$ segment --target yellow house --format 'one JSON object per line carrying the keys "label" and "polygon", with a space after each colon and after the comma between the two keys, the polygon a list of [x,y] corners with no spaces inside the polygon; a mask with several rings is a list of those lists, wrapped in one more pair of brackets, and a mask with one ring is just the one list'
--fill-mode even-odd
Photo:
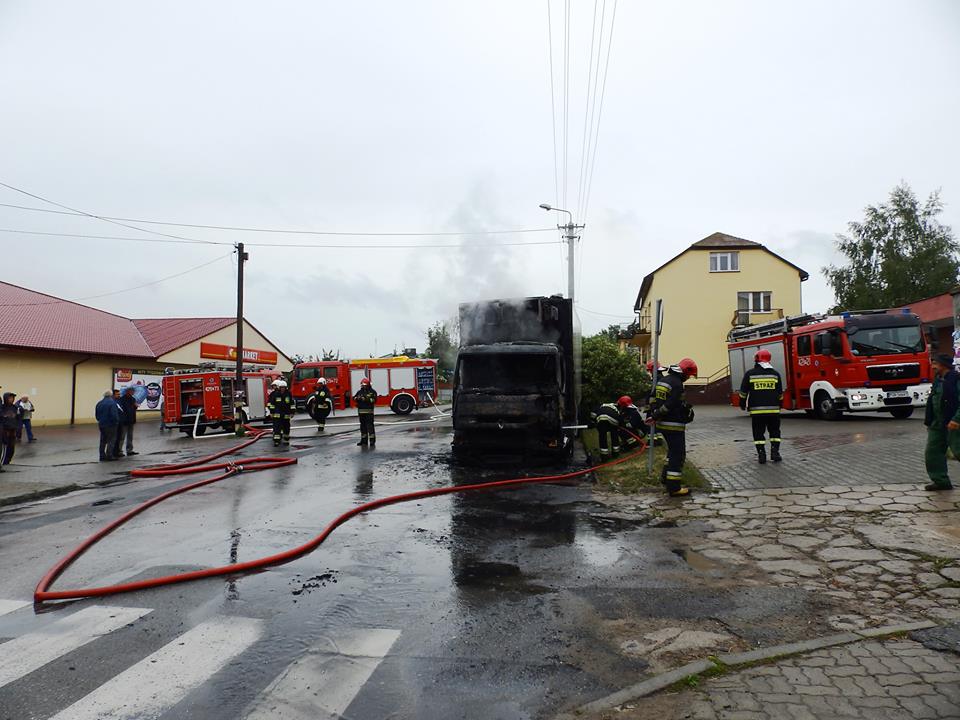
{"label": "yellow house", "polygon": [[699,377],[689,383],[706,385],[729,376],[726,342],[727,333],[734,327],[753,324],[801,313],[801,283],[809,278],[808,273],[758,243],[718,232],[700,240],[643,278],[634,309],[638,314],[638,330],[630,343],[640,348],[642,362],[652,357],[653,317],[657,298],[663,300],[663,321],[659,344],[659,359],[662,364],[672,364],[684,357],[690,357],[698,363]]}

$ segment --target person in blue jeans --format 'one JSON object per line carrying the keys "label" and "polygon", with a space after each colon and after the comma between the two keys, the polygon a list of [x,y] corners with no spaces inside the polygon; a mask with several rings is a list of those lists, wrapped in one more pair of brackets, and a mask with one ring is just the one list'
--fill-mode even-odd
{"label": "person in blue jeans", "polygon": [[117,459],[114,451],[117,435],[117,430],[120,419],[120,411],[111,391],[105,391],[102,400],[97,403],[95,413],[100,432],[99,455],[99,461],[109,461]]}
{"label": "person in blue jeans", "polygon": [[18,429],[17,436],[18,443],[22,438],[22,431],[26,431],[27,439],[28,443],[32,443],[36,441],[32,431],[32,416],[35,410],[35,406],[30,401],[28,396],[22,396],[16,403],[20,409],[21,423],[21,429]]}

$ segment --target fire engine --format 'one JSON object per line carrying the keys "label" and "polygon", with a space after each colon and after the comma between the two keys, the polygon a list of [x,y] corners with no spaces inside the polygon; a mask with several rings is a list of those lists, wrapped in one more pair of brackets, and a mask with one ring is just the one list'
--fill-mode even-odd
{"label": "fire engine", "polygon": [[889,412],[895,419],[909,418],[915,409],[924,406],[931,389],[932,371],[919,318],[907,309],[900,312],[881,310],[842,313],[838,315],[801,315],[763,324],[733,329],[728,336],[729,367],[732,386],[731,402],[736,406],[739,401],[737,394],[745,371],[753,367],[755,351],[766,348],[772,355],[772,364],[781,374],[784,384],[783,409],[804,410],[822,419],[832,420],[847,412]]}
{"label": "fire engine", "polygon": [[[164,402],[163,409],[163,421],[165,425],[178,427],[184,433],[202,435],[210,428],[220,428],[231,433],[235,428],[237,420],[234,408],[235,366],[227,364],[204,363],[201,367],[188,369],[166,369],[162,382]],[[282,378],[281,372],[245,366],[242,373],[244,379],[245,403],[241,410],[240,424],[265,420],[269,414],[266,408],[270,382]]]}
{"label": "fire engine", "polygon": [[437,385],[437,360],[412,358],[405,356],[394,357],[311,362],[299,363],[294,367],[290,390],[299,409],[303,407],[308,396],[314,391],[318,379],[323,377],[334,399],[336,409],[348,409],[354,393],[358,390],[362,378],[367,377],[378,394],[377,406],[389,407],[397,414],[408,414],[425,403],[428,395],[435,398]]}

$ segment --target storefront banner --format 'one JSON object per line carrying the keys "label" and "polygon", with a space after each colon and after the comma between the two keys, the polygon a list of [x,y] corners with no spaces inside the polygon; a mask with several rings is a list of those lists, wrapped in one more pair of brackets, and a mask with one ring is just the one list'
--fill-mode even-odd
{"label": "storefront banner", "polygon": [[135,398],[138,404],[138,410],[161,410],[163,405],[162,384],[162,375],[157,375],[156,371],[120,368],[114,368],[113,389],[120,390],[122,395],[127,388],[133,388]]}
{"label": "storefront banner", "polygon": [[[237,347],[213,343],[200,342],[200,357],[206,359],[237,361]],[[243,362],[275,366],[278,361],[278,353],[274,351],[248,348],[243,348]]]}

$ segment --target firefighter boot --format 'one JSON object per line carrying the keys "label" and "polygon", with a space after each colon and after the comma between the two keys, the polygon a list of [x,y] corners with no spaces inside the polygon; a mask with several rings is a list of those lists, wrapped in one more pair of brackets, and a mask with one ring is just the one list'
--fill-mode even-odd
{"label": "firefighter boot", "polygon": [[761,445],[757,445],[758,464],[766,464],[767,460],[766,451],[765,446]]}
{"label": "firefighter boot", "polygon": [[782,462],[782,458],[780,454],[779,443],[771,443],[771,458],[772,462],[777,463]]}

